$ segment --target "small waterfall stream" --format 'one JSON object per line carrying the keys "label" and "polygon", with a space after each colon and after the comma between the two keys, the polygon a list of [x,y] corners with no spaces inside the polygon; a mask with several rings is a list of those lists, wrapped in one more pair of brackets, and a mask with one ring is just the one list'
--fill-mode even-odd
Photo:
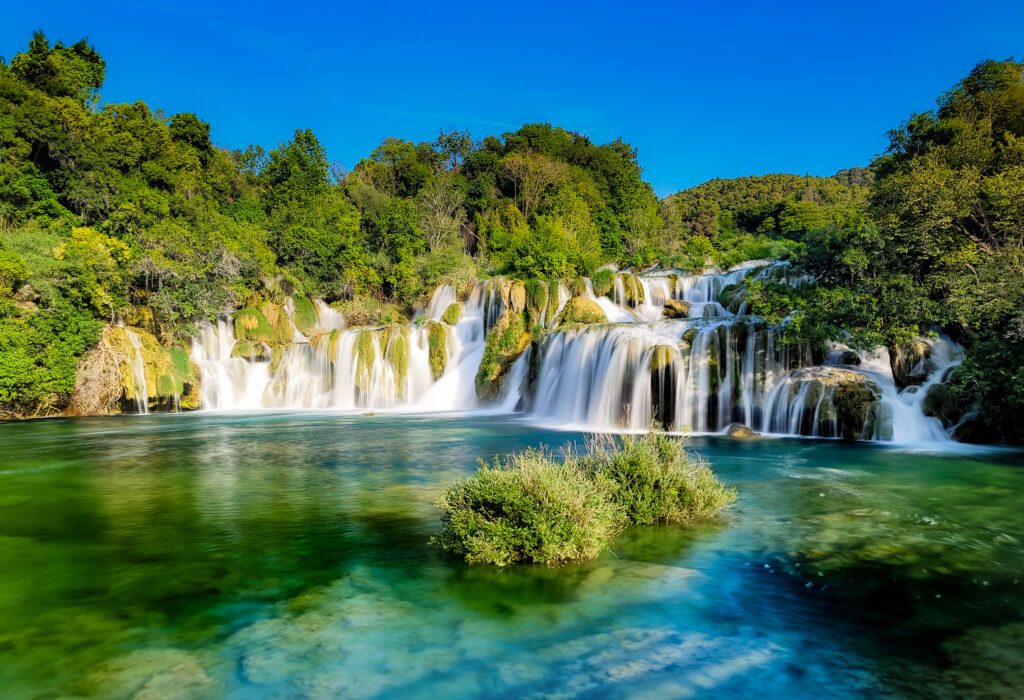
{"label": "small waterfall stream", "polygon": [[146,375],[145,363],[142,353],[143,343],[137,333],[126,327],[122,326],[125,334],[133,350],[132,356],[127,360],[132,379],[132,384],[134,392],[134,400],[137,412],[143,414],[148,413],[148,403],[149,399]]}
{"label": "small waterfall stream", "polygon": [[[890,440],[905,442],[949,440],[938,419],[924,417],[921,405],[930,386],[942,381],[959,360],[958,346],[944,339],[930,340],[930,372],[923,384],[898,391],[885,349],[872,354],[836,351],[818,365],[810,350],[781,343],[781,331],[748,314],[742,296],[722,294],[751,275],[768,276],[797,286],[807,279],[787,276],[787,264],[756,260],[723,273],[687,275],[661,270],[643,274],[616,273],[608,296],[596,295],[589,279],[575,290],[597,304],[609,319],[609,323],[555,328],[556,320],[572,295],[564,283],[548,288],[552,299],[533,318],[549,331],[509,367],[500,398],[483,406],[478,400],[474,380],[484,353],[486,334],[507,309],[509,287],[500,279],[480,281],[461,303],[453,286],[439,286],[414,323],[372,328],[347,328],[339,313],[317,301],[317,329],[306,338],[297,332],[295,343],[265,351],[259,359],[231,356],[237,344],[230,320],[204,325],[193,343],[192,357],[200,369],[202,407],[219,410],[284,409],[523,412],[538,422],[587,430],[644,430],[655,427],[678,432],[719,432],[737,422],[763,433]],[[452,304],[461,304],[461,314],[453,326],[440,321]],[[668,301],[676,312],[682,318],[666,318]]]}

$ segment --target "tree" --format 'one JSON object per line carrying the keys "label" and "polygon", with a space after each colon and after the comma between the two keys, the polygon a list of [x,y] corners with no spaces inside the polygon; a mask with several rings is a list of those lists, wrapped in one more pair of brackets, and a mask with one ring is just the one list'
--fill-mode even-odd
{"label": "tree", "polygon": [[530,213],[537,208],[547,190],[566,176],[567,170],[565,165],[542,154],[513,152],[500,161],[500,171],[513,185],[514,199],[525,217],[529,219]]}
{"label": "tree", "polygon": [[462,206],[465,200],[465,193],[457,187],[453,176],[447,173],[441,173],[432,177],[420,190],[416,198],[416,204],[419,215],[419,228],[426,240],[428,248],[432,251],[445,247],[458,245],[461,229],[466,220],[466,213]]}
{"label": "tree", "polygon": [[14,75],[53,97],[72,97],[86,104],[94,104],[98,98],[98,92],[105,80],[105,62],[90,44],[84,39],[67,48],[59,41],[51,48],[43,32],[36,31],[30,43],[27,51],[14,56],[10,68]]}
{"label": "tree", "polygon": [[327,192],[329,185],[329,165],[324,148],[311,130],[297,130],[291,141],[272,150],[265,166],[260,174],[260,178],[267,188],[269,209],[291,203],[306,202]]}

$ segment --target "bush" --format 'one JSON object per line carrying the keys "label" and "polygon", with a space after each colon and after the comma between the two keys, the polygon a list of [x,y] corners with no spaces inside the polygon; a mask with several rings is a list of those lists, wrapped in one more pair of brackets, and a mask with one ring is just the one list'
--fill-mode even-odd
{"label": "bush", "polygon": [[737,491],[722,484],[703,461],[685,451],[681,439],[657,433],[641,436],[623,436],[620,448],[609,438],[598,438],[591,441],[584,464],[597,480],[607,484],[613,500],[631,524],[680,523],[711,517],[735,500]]}
{"label": "bush", "polygon": [[587,455],[566,454],[560,463],[547,452],[531,449],[511,455],[506,462],[482,463],[476,474],[449,487],[436,503],[442,514],[442,531],[433,541],[447,551],[472,564],[506,565],[520,561],[554,565],[574,560],[595,558],[623,527],[631,524],[684,523],[713,516],[737,498],[735,490],[723,485],[703,462],[686,454],[680,439],[658,434],[622,438],[621,447],[610,437],[589,440]]}
{"label": "bush", "polygon": [[497,459],[490,466],[482,462],[476,474],[449,487],[436,504],[442,512],[442,532],[433,540],[447,551],[463,558],[469,564],[490,564],[502,566],[518,562],[531,562],[549,565],[596,557],[618,532],[624,521],[619,507],[613,504],[606,486],[592,479],[576,460],[569,459],[560,464],[544,451],[531,449],[510,456],[504,463]]}

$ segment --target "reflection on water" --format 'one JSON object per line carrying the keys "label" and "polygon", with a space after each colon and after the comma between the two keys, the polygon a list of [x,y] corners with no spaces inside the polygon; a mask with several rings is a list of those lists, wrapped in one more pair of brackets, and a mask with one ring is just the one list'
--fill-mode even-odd
{"label": "reflection on water", "polygon": [[0,424],[0,682],[4,697],[585,697],[814,696],[1019,697],[1024,686],[1024,598],[1019,585],[1024,569],[1024,474],[1019,453],[916,454],[866,445],[777,440],[748,443],[708,437],[690,441],[740,493],[740,500],[722,521],[692,528],[642,528],[630,530],[598,561],[565,567],[470,568],[443,558],[425,543],[437,524],[432,502],[444,485],[493,455],[535,444],[561,445],[581,436],[545,431],[506,419],[265,414],[256,416],[155,416]]}

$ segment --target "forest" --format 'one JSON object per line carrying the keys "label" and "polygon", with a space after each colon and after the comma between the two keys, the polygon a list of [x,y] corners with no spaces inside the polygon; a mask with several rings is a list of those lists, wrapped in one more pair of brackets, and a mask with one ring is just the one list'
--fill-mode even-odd
{"label": "forest", "polygon": [[1024,407],[1024,63],[983,61],[939,99],[935,109],[912,115],[892,130],[873,163],[824,177],[779,174],[714,180],[660,200],[643,177],[636,150],[622,140],[596,145],[585,135],[547,124],[525,124],[516,131],[477,139],[466,131],[441,132],[432,143],[389,138],[349,169],[330,159],[314,132],[300,128],[275,148],[224,149],[211,142],[210,125],[192,113],[168,115],[143,103],[113,104],[101,100],[106,67],[102,56],[85,39],[69,46],[36,33],[24,51],[0,63],[0,417],[58,414],[68,408],[81,359],[97,342],[104,325],[145,316],[163,344],[182,344],[194,335],[196,323],[278,294],[322,298],[357,326],[406,320],[442,282],[461,289],[483,276],[502,275],[524,280],[590,276],[606,265],[642,269],[653,265],[695,271],[759,259],[785,259],[815,283],[795,286],[760,279],[745,283],[755,313],[786,328],[786,342],[820,344],[839,339],[855,347],[898,347],[920,336],[943,332],[966,347],[966,359],[954,373],[939,411],[974,416],[965,440],[1024,442],[1024,425],[1014,418]]}

